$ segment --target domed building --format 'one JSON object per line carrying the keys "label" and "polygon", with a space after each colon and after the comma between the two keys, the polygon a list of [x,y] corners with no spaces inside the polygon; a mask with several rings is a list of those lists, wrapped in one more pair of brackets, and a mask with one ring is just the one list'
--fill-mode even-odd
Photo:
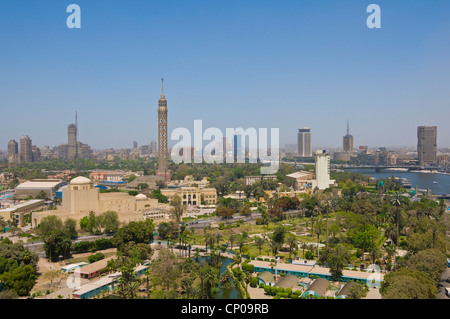
{"label": "domed building", "polygon": [[[149,198],[143,194],[132,196],[125,192],[100,193],[100,191],[89,178],[78,176],[70,181],[68,185],[62,189],[62,205],[59,210],[32,213],[32,227],[37,226],[42,218],[51,215],[57,215],[63,221],[70,218],[76,220],[78,225],[80,220],[85,216],[88,216],[91,211],[98,215],[108,211],[113,211],[117,213],[120,222],[140,221],[148,218],[157,219],[168,219],[170,207],[168,204],[160,204],[157,199]],[[155,208],[158,214],[154,214]],[[165,215],[161,212],[167,212]]]}

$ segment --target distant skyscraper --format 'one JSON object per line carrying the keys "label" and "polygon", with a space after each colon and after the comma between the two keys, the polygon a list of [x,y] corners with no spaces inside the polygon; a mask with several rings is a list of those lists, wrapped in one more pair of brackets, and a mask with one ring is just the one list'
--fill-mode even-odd
{"label": "distant skyscraper", "polygon": [[150,148],[150,154],[152,155],[156,155],[157,151],[156,145],[156,141],[151,141]]}
{"label": "distant skyscraper", "polygon": [[166,181],[170,181],[170,172],[168,169],[167,161],[168,151],[168,119],[167,115],[168,113],[167,106],[167,102],[164,95],[163,90],[163,78],[162,81],[162,93],[160,98],[158,102],[158,167],[157,176],[163,177]]}
{"label": "distant skyscraper", "polygon": [[234,160],[236,161],[241,158],[241,160],[244,159],[245,153],[243,149],[242,148],[242,135],[240,134],[235,134],[233,140],[233,152]]}
{"label": "distant skyscraper", "polygon": [[19,158],[18,143],[14,140],[10,140],[8,144],[8,162],[11,163],[17,163],[19,162]]}
{"label": "distant skyscraper", "polygon": [[308,128],[304,127],[304,128],[299,129],[298,136],[298,156],[303,157],[312,157],[312,149],[311,136],[311,132],[310,128]]}
{"label": "distant skyscraper", "polygon": [[32,148],[32,161],[35,162],[40,162],[41,160],[41,154],[40,149],[36,146],[33,145]]}
{"label": "distant skyscraper", "polygon": [[353,136],[349,134],[349,124],[347,121],[347,133],[343,138],[343,151],[346,152],[352,152],[354,148],[353,143]]}
{"label": "distant skyscraper", "polygon": [[418,144],[417,148],[419,165],[431,164],[435,164],[437,161],[437,126],[419,126],[417,129]]}
{"label": "distant skyscraper", "polygon": [[19,142],[20,143],[19,148],[20,161],[28,163],[33,161],[32,152],[32,142],[29,136],[25,135],[26,136],[22,136]]}
{"label": "distant skyscraper", "polygon": [[133,143],[133,149],[136,150],[138,149],[138,143],[139,142],[135,141]]}
{"label": "distant skyscraper", "polygon": [[69,160],[72,160],[78,157],[78,153],[77,132],[77,125],[75,124],[69,124],[68,127],[68,137],[67,152],[67,156]]}
{"label": "distant skyscraper", "polygon": [[224,163],[226,163],[227,153],[227,137],[225,136],[223,136],[222,143],[223,159]]}

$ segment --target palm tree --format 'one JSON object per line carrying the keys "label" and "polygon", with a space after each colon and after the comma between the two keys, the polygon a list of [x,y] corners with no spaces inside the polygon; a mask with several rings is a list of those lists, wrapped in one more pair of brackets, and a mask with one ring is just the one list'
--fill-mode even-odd
{"label": "palm tree", "polygon": [[396,192],[393,197],[390,203],[396,207],[396,215],[397,233],[396,243],[397,247],[399,245],[400,231],[400,215],[399,208],[402,204],[402,198],[400,192]]}
{"label": "palm tree", "polygon": [[333,203],[331,199],[325,203],[324,208],[323,208],[326,214],[326,248],[328,248],[328,236],[329,232],[328,225],[328,221],[329,215],[328,217],[329,211],[331,211],[333,208]]}
{"label": "palm tree", "polygon": [[247,271],[244,271],[243,277],[243,281],[244,281],[246,285],[247,299],[250,299],[250,296],[248,290],[248,286],[251,281],[252,277],[252,273]]}
{"label": "palm tree", "polygon": [[236,241],[236,235],[232,234],[231,236],[230,234],[228,241],[229,239],[230,245],[230,250],[232,250],[233,243]]}
{"label": "palm tree", "polygon": [[319,248],[320,240],[320,235],[322,234],[323,230],[323,224],[321,220],[318,220],[315,224],[313,231],[317,236],[317,246],[318,260],[320,256],[319,257],[320,246]]}
{"label": "palm tree", "polygon": [[242,248],[244,245],[246,241],[244,237],[243,236],[239,236],[237,239],[237,243],[239,247],[239,253],[242,254]]}
{"label": "palm tree", "polygon": [[23,252],[22,256],[22,260],[25,265],[27,265],[31,262],[33,255],[30,250],[26,249]]}
{"label": "palm tree", "polygon": [[397,234],[398,234],[395,226],[391,225],[390,224],[386,230],[385,229],[385,234],[386,238],[390,239],[393,242],[397,242]]}
{"label": "palm tree", "polygon": [[309,243],[303,242],[302,241],[301,248],[303,249],[303,253],[302,257],[305,258],[305,249],[307,249],[309,245],[307,244]]}
{"label": "palm tree", "polygon": [[396,252],[397,248],[395,244],[393,244],[386,247],[386,251],[390,257],[391,255],[393,259],[393,264],[392,268],[394,269],[395,268],[396,258]]}
{"label": "palm tree", "polygon": [[194,259],[195,257],[197,264],[200,257],[200,252],[199,248],[195,248]]}
{"label": "palm tree", "polygon": [[239,269],[241,269],[241,266],[240,265],[242,261],[241,254],[239,253],[237,253],[234,257],[233,261],[238,265]]}
{"label": "palm tree", "polygon": [[287,241],[286,241],[289,246],[289,259],[291,259],[291,255],[292,255],[294,249],[297,247],[298,243],[297,239],[293,236],[288,236]]}
{"label": "palm tree", "polygon": [[259,255],[261,255],[262,246],[264,245],[265,241],[265,239],[261,237],[257,236],[259,237],[256,237],[255,242],[256,245],[259,249]]}
{"label": "palm tree", "polygon": [[145,271],[146,281],[146,286],[147,294],[147,298],[150,299],[150,279],[149,277],[151,273],[150,270],[150,268],[149,268]]}

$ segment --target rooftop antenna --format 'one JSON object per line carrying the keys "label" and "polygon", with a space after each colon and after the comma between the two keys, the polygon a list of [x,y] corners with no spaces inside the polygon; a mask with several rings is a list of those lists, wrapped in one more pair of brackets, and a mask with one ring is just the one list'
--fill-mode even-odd
{"label": "rooftop antenna", "polygon": [[349,135],[349,123],[347,120],[347,135]]}

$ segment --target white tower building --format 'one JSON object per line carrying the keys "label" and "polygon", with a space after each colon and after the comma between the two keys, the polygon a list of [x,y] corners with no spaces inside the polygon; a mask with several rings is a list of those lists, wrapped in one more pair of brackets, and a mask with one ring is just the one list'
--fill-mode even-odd
{"label": "white tower building", "polygon": [[323,190],[333,185],[335,181],[330,179],[330,157],[326,150],[318,150],[315,154],[316,159],[315,164],[315,179],[312,183],[312,189],[318,188],[319,190]]}

